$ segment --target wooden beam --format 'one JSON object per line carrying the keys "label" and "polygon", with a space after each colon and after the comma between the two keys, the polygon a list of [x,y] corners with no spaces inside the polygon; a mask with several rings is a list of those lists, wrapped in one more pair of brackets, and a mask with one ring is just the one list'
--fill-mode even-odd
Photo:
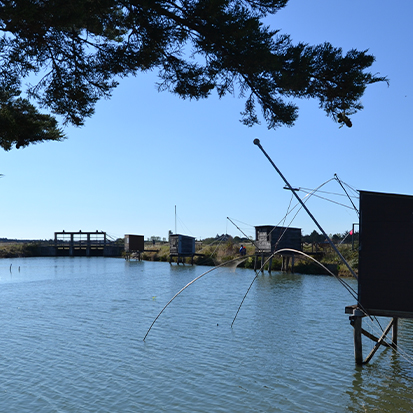
{"label": "wooden beam", "polygon": [[[362,328],[361,331],[362,334],[367,337],[373,341],[378,342],[379,340],[379,338],[368,332]],[[386,342],[384,342],[381,344],[387,347],[392,347]],[[350,320],[350,324],[354,327],[354,323],[355,324],[353,320]]]}
{"label": "wooden beam", "polygon": [[363,364],[367,364],[371,359],[374,355],[376,351],[377,351],[381,344],[383,344],[385,338],[392,327],[395,319],[393,318],[390,322],[389,324],[384,331],[382,335],[378,341],[364,361]]}

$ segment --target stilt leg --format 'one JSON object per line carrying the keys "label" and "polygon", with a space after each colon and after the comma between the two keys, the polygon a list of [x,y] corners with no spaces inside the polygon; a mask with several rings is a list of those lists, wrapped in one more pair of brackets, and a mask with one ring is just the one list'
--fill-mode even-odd
{"label": "stilt leg", "polygon": [[353,316],[354,326],[354,345],[355,361],[357,365],[362,365],[363,363],[362,348],[362,317],[360,316]]}
{"label": "stilt leg", "polygon": [[397,347],[398,335],[398,318],[396,317],[393,318],[392,336],[392,344],[395,346],[393,347]]}

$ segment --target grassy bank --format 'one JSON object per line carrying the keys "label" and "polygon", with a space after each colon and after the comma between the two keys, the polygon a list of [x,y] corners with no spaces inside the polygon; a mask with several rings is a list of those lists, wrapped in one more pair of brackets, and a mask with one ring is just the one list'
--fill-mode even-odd
{"label": "grassy bank", "polygon": [[[222,264],[240,257],[239,251],[241,243],[237,243],[231,240],[220,243],[214,243],[210,244],[202,242],[196,242],[196,255],[194,258],[194,264],[201,265],[213,266]],[[331,269],[336,273],[342,276],[351,276],[350,272],[329,245],[318,252],[311,244],[304,244],[303,248],[303,252],[309,254],[315,259]],[[9,243],[0,243],[0,258],[34,257],[39,255],[39,242],[21,242]],[[151,244],[145,245],[145,250],[149,250],[152,252],[146,251],[142,254],[143,260],[169,262],[169,243],[156,243],[155,245]],[[297,273],[314,274],[324,274],[325,272],[321,267],[312,260],[299,254],[295,255],[295,263],[294,270]],[[338,247],[341,253],[345,258],[356,273],[358,269],[358,252],[356,247],[353,251],[350,244],[343,244]],[[241,258],[238,267],[248,268],[253,269],[255,264],[255,246],[251,243],[244,243],[246,250],[246,255],[243,260]],[[282,261],[281,257],[277,255],[272,260],[272,271],[278,271],[281,269]],[[261,258],[258,257],[257,263],[258,269],[261,265]],[[190,264],[190,258],[186,258],[186,263]],[[268,264],[266,264],[264,270],[268,271]]]}
{"label": "grassy bank", "polygon": [[8,258],[29,257],[39,256],[39,242],[8,242],[6,243],[0,243],[0,258]]}
{"label": "grassy bank", "polygon": [[[196,249],[197,254],[194,258],[194,264],[199,265],[219,265],[240,257],[239,252],[240,244],[232,241],[227,241],[220,244],[205,244],[201,242],[197,242]],[[342,276],[351,276],[350,272],[330,246],[326,247],[321,251],[315,251],[311,244],[303,246],[303,253],[309,253],[315,259],[331,269],[334,268],[334,272]],[[298,273],[315,274],[322,274],[326,272],[317,264],[312,260],[301,255],[296,255],[294,271]],[[143,260],[156,261],[169,261],[169,244],[155,244],[149,248],[158,252],[144,252],[142,256]],[[356,248],[352,250],[351,245],[343,244],[338,247],[340,252],[345,258],[356,273],[358,268],[358,252]],[[248,244],[243,243],[247,250],[245,259],[238,266],[254,269],[255,259],[255,247],[252,243]],[[281,268],[282,260],[280,256],[276,255],[272,261],[272,271],[279,271]],[[261,260],[258,256],[258,266],[261,266]],[[190,263],[190,258],[186,258],[186,263]],[[268,270],[268,265],[267,263],[264,270]]]}

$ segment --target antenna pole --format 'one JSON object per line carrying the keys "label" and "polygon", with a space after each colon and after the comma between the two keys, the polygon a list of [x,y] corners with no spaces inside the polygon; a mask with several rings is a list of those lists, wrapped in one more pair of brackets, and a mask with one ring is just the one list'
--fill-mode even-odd
{"label": "antenna pole", "polygon": [[357,279],[358,279],[357,275],[356,275],[351,267],[325,232],[321,226],[315,218],[295,191],[269,156],[263,148],[260,143],[259,139],[255,138],[253,142],[256,146],[258,146],[274,168],[283,180],[288,188],[294,195],[298,201],[319,229],[325,238],[326,238],[330,245],[340,258],[349,270],[352,275]]}
{"label": "antenna pole", "polygon": [[175,206],[175,234],[177,234],[177,230],[176,215],[176,204]]}

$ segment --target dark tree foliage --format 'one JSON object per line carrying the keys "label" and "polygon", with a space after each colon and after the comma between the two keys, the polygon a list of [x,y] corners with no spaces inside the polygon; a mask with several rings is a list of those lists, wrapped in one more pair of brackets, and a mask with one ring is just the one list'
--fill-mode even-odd
{"label": "dark tree foliage", "polygon": [[56,119],[49,115],[39,113],[36,109],[27,99],[17,98],[11,94],[7,95],[2,89],[0,92],[0,146],[7,151],[11,149],[14,144],[16,148],[28,146],[29,144],[52,140],[60,141],[65,138],[63,132],[58,128]]}
{"label": "dark tree foliage", "polygon": [[[9,1],[0,1],[0,28],[3,33],[0,43],[1,72],[0,77],[2,117],[0,127],[0,145],[7,150],[15,143],[24,146],[37,140],[61,139],[63,135],[51,118],[38,114],[28,101],[15,98],[24,90],[28,98],[55,114],[63,117],[65,124],[82,125],[87,117],[93,114],[95,104],[101,97],[108,97],[120,78],[155,69],[159,70],[159,90],[168,90],[184,98],[207,98],[214,89],[220,97],[228,93],[238,93],[246,100],[241,122],[250,126],[260,122],[255,108],[260,107],[268,128],[275,128],[281,125],[291,126],[297,117],[297,106],[288,100],[295,98],[316,98],[326,113],[340,123],[352,126],[348,116],[362,108],[360,101],[367,85],[386,79],[365,71],[374,63],[374,57],[365,51],[350,50],[346,53],[328,43],[312,46],[302,43],[293,45],[288,35],[273,30],[262,23],[263,18],[286,6],[288,0],[20,0]],[[2,120],[9,119],[19,120],[21,132]],[[28,76],[37,74],[35,84],[23,85]]]}

